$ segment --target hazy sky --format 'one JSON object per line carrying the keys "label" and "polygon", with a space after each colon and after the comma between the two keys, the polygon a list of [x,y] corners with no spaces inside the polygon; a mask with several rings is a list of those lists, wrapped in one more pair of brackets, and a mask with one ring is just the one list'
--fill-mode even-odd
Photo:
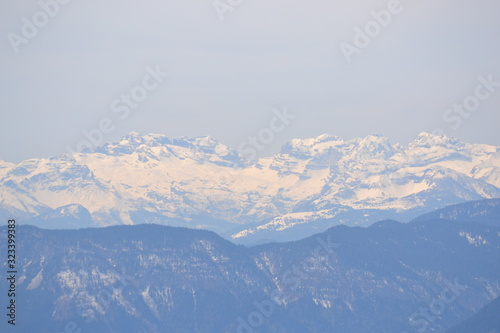
{"label": "hazy sky", "polygon": [[[484,86],[478,78],[500,82],[500,2],[496,0],[432,0],[376,1],[218,0],[219,15],[211,0],[140,1],[114,0],[61,1],[58,9],[50,5],[45,6],[52,16],[42,13],[41,5],[56,0],[22,1],[5,0],[0,6],[0,159],[15,162],[28,158],[60,155],[86,138],[81,131],[97,128],[103,119],[110,119],[113,129],[103,134],[106,141],[116,140],[130,131],[165,134],[169,136],[193,136],[210,135],[235,148],[250,135],[258,134],[274,117],[273,108],[284,108],[297,117],[267,145],[262,154],[274,154],[283,143],[292,138],[316,137],[324,132],[349,138],[376,133],[385,135],[393,142],[407,143],[421,132],[441,128],[449,135],[470,142],[500,145],[500,86]],[[362,29],[371,28],[368,46],[361,44],[348,62],[340,47],[342,42],[355,46],[356,27]],[[374,21],[372,13],[389,8],[394,11],[382,26]],[[158,68],[171,74],[158,84],[147,72]],[[119,99],[133,91],[140,101],[133,109]],[[448,111],[454,104],[468,102],[469,111]],[[145,76],[149,91],[141,88]],[[29,29],[34,22],[38,24],[35,31]]]}

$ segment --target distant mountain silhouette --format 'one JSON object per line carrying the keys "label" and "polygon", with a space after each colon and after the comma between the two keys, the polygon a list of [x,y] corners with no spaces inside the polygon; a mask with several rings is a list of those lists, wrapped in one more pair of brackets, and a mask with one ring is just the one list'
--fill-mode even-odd
{"label": "distant mountain silhouette", "polygon": [[463,222],[473,222],[500,227],[500,199],[490,199],[486,200],[474,201],[449,206],[420,216],[415,219],[417,221],[421,221],[438,218]]}
{"label": "distant mountain silhouette", "polygon": [[[500,295],[500,228],[480,224],[441,220],[419,221],[405,224],[386,219],[367,228],[339,226],[299,241],[267,244],[249,248],[231,243],[212,232],[154,225],[121,226],[93,229],[69,230],[44,230],[29,226],[19,226],[17,235],[19,252],[18,297],[19,316],[15,332],[59,333],[67,331],[98,332],[205,332],[209,333],[230,332],[349,332],[362,333],[385,332],[441,332],[475,313],[496,295]],[[7,290],[7,279],[0,279],[0,290]],[[0,253],[6,253],[6,243],[1,241]],[[0,234],[1,240],[6,238],[4,226]],[[5,332],[5,322],[1,321],[0,330]],[[5,262],[1,263],[0,270],[6,272]]]}

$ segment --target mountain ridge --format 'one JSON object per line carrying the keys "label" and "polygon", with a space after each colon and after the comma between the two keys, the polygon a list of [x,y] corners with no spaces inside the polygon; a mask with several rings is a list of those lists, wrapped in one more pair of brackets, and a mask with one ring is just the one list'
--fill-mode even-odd
{"label": "mountain ridge", "polygon": [[[101,226],[121,224],[154,223],[206,227],[225,234],[234,229],[241,230],[227,236],[233,238],[274,238],[286,231],[288,239],[296,239],[326,229],[320,221],[329,220],[334,224],[369,225],[383,218],[394,218],[403,212],[409,220],[423,213],[452,204],[468,201],[500,197],[500,148],[482,144],[468,144],[453,138],[423,133],[405,147],[398,144],[392,145],[386,137],[375,135],[348,140],[326,134],[307,139],[291,139],[276,155],[251,161],[233,149],[208,136],[196,138],[183,137],[173,138],[157,134],[142,135],[133,131],[117,142],[109,143],[84,152],[43,159],[29,159],[18,164],[0,163],[0,216],[29,220],[69,205],[80,205],[90,212],[92,225]],[[82,225],[89,226],[87,219]]]}
{"label": "mountain ridge", "polygon": [[[322,233],[297,241],[247,247],[234,244],[211,231],[155,225],[117,226],[76,230],[45,230],[30,226],[19,226],[16,235],[22,253],[18,259],[18,275],[19,308],[32,315],[20,318],[17,327],[20,331],[61,332],[70,323],[81,331],[104,332],[247,332],[246,327],[259,332],[323,332],[332,331],[366,333],[373,332],[416,332],[424,328],[429,332],[440,332],[467,318],[500,294],[499,239],[500,228],[485,225],[442,220],[418,221],[404,224],[386,219],[367,228],[340,226],[333,227]],[[447,291],[448,302],[437,317],[425,317],[420,310],[431,308],[443,290]],[[7,280],[1,279],[0,288],[6,289]],[[256,312],[261,314],[262,320],[252,320]],[[5,237],[6,227],[0,227],[0,236]],[[0,249],[6,250],[2,241]]]}

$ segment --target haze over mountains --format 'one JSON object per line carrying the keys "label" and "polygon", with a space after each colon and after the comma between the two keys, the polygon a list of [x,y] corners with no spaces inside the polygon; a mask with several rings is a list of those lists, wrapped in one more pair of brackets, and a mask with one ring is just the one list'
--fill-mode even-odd
{"label": "haze over mountains", "polygon": [[[487,314],[497,310],[497,301],[484,312],[475,313],[500,295],[500,228],[471,221],[465,222],[434,219],[403,224],[389,220],[378,222],[367,228],[336,226],[323,233],[298,241],[247,247],[234,244],[209,231],[151,225],[121,226],[75,230],[43,230],[29,226],[18,227],[17,244],[22,251],[18,261],[18,303],[19,313],[15,332],[59,333],[64,332],[135,332],[139,333],[170,332],[302,333],[306,332],[391,333],[443,332],[468,318],[473,318],[449,332],[492,333],[488,330],[470,331],[471,326],[491,329],[497,327],[498,317]],[[0,289],[6,290],[8,281],[1,278]],[[475,215],[484,208],[476,206],[469,213]],[[0,237],[6,237],[6,227],[0,227]],[[6,242],[0,242],[0,252],[6,252]],[[1,261],[0,268],[5,272],[7,263]],[[7,325],[3,320],[0,325],[1,331]]]}
{"label": "haze over mountains", "polygon": [[406,147],[391,143],[384,137],[375,135],[349,140],[329,135],[308,139],[294,139],[283,146],[279,154],[250,161],[239,153],[210,137],[188,138],[171,138],[157,134],[142,135],[132,132],[118,142],[108,143],[89,151],[57,157],[26,160],[16,165],[0,161],[0,218],[14,217],[42,227],[64,228],[149,223],[210,229],[237,241],[270,239],[279,240],[298,239],[324,230],[334,224],[360,225],[365,226],[384,218],[395,218],[407,221],[425,212],[459,202],[500,197],[500,147],[481,144],[468,144],[453,138],[422,133]]}

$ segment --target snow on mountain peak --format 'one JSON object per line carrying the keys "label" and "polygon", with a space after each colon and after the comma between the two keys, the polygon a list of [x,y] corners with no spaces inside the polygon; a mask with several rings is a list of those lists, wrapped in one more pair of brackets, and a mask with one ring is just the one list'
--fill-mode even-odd
{"label": "snow on mountain peak", "polygon": [[[256,164],[246,163],[235,150],[209,136],[173,138],[158,134],[142,135],[133,131],[117,142],[104,144],[93,151],[50,159],[31,159],[16,165],[1,163],[0,171],[0,212],[14,213],[20,216],[34,216],[48,210],[72,204],[79,204],[89,211],[94,221],[100,225],[141,223],[160,221],[169,218],[188,219],[186,211],[231,223],[253,223],[280,217],[286,227],[296,224],[300,216],[318,216],[317,211],[323,211],[322,218],[336,215],[339,209],[376,209],[404,211],[433,204],[437,206],[462,200],[500,197],[500,158],[496,155],[499,147],[467,144],[453,138],[422,133],[407,147],[391,144],[385,136],[375,135],[347,140],[331,135],[323,134],[315,138],[291,140],[282,147],[280,154],[259,160]],[[67,214],[71,215],[74,210],[68,209]]]}
{"label": "snow on mountain peak", "polygon": [[347,141],[346,141],[339,137],[327,134],[323,134],[315,138],[301,139],[295,139],[291,140],[283,146],[281,153],[287,154],[301,158],[309,158],[329,150],[334,149],[345,153],[349,151],[364,151],[369,152],[385,150],[392,152],[396,149],[391,145],[386,137],[377,134],[368,136],[364,138],[357,138]]}
{"label": "snow on mountain peak", "polygon": [[135,132],[131,132],[126,135],[118,142],[106,143],[85,154],[99,153],[108,156],[115,156],[139,154],[142,161],[145,161],[152,158],[157,160],[174,157],[182,159],[189,158],[201,161],[211,161],[215,163],[228,163],[238,165],[243,164],[237,152],[229,147],[222,144],[211,136],[191,137],[169,137],[165,135],[157,134],[149,134],[145,135]]}
{"label": "snow on mountain peak", "polygon": [[341,147],[345,145],[345,141],[340,137],[327,134],[323,134],[315,138],[299,139],[293,139],[286,143],[281,149],[280,153],[285,154],[301,159],[306,159],[311,158],[319,154],[323,154],[333,149],[341,149]]}
{"label": "snow on mountain peak", "polygon": [[395,152],[395,148],[389,142],[388,138],[380,135],[369,135],[361,140],[358,145],[358,151],[364,151],[376,154],[382,152],[384,157],[392,156]]}
{"label": "snow on mountain peak", "polygon": [[71,204],[61,207],[59,207],[56,211],[60,214],[67,216],[76,217],[82,214],[84,214],[87,210],[82,206],[78,204]]}
{"label": "snow on mountain peak", "polygon": [[461,148],[465,145],[463,142],[455,138],[444,135],[436,135],[426,132],[422,132],[417,136],[416,140],[412,141],[409,145],[410,148],[414,148],[421,147],[430,148],[438,146],[448,148],[450,147],[454,149]]}
{"label": "snow on mountain peak", "polygon": [[318,143],[328,142],[337,141],[342,141],[343,143],[343,139],[337,136],[332,135],[328,134],[322,134],[315,138],[315,142]]}

